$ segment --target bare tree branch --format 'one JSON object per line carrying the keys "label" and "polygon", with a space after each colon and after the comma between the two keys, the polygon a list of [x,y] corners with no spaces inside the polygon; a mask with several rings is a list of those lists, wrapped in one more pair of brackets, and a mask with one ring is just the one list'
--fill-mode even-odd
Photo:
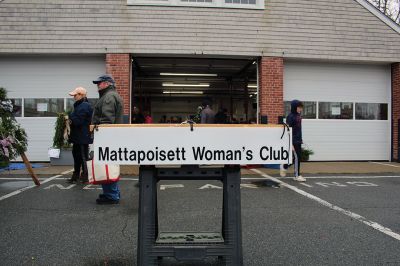
{"label": "bare tree branch", "polygon": [[400,0],[367,0],[372,4],[384,14],[390,18],[395,22],[400,25]]}
{"label": "bare tree branch", "polygon": [[383,13],[387,15],[388,14],[387,3],[388,5],[388,0],[384,0],[383,3],[383,8],[382,9]]}

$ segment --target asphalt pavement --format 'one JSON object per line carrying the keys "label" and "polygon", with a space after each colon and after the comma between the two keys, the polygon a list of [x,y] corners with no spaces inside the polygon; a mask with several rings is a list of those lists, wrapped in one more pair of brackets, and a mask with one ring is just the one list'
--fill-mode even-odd
{"label": "asphalt pavement", "polygon": [[[243,265],[400,265],[400,174],[393,173],[381,174],[343,174],[335,176],[313,174],[304,185],[288,178],[280,179],[284,183],[278,188],[269,186],[266,177],[253,171],[253,175],[243,175],[241,194],[242,204]],[[13,175],[1,174],[0,179],[0,265],[136,265],[138,209],[137,176],[124,176],[120,183],[122,198],[119,205],[101,206],[95,204],[95,199],[101,191],[97,185],[69,185],[64,181],[68,174],[43,183],[40,187],[33,187],[28,175]],[[164,181],[158,185],[160,231],[219,231],[221,227],[222,193],[221,183],[214,181]],[[171,259],[163,259],[160,265],[219,265],[220,261],[210,257],[205,263],[180,263]],[[48,180],[53,175],[40,175],[41,181]]]}

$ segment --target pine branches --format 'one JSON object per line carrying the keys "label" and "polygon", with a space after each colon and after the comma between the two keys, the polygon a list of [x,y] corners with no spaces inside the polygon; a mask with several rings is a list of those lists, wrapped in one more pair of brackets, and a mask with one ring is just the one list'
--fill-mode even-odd
{"label": "pine branches", "polygon": [[13,115],[13,105],[11,100],[7,99],[7,92],[4,88],[0,88],[0,162],[7,162],[14,159],[26,151],[28,143],[27,142],[27,135],[25,131],[18,123],[15,119]]}

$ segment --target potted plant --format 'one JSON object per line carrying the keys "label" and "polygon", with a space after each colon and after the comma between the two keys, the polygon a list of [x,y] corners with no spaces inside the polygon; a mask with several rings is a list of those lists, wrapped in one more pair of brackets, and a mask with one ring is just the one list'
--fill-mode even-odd
{"label": "potted plant", "polygon": [[311,149],[305,148],[301,148],[301,161],[308,161],[311,154],[312,156],[314,153]]}
{"label": "potted plant", "polygon": [[65,118],[68,114],[64,112],[58,114],[55,124],[55,133],[53,139],[53,147],[49,149],[59,149],[59,156],[50,157],[50,165],[73,165],[72,149],[71,145],[68,141],[68,137],[65,133],[66,127],[66,122]]}

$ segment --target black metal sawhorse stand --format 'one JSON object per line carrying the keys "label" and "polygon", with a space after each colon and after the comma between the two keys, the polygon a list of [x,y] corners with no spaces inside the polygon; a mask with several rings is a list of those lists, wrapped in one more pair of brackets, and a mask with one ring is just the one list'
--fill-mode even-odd
{"label": "black metal sawhorse stand", "polygon": [[[180,168],[157,168],[154,166],[140,166],[139,177],[140,190],[139,199],[139,212],[138,245],[137,258],[139,266],[143,266],[158,265],[158,258],[167,257],[173,257],[180,261],[201,260],[213,256],[222,258],[226,265],[243,266],[242,245],[241,221],[240,172],[240,165],[229,166],[209,168],[209,167],[202,168],[198,166],[183,166]],[[221,180],[223,185],[222,231],[215,233],[178,232],[174,233],[167,233],[159,232],[158,227],[157,188],[157,183],[161,180]]]}

